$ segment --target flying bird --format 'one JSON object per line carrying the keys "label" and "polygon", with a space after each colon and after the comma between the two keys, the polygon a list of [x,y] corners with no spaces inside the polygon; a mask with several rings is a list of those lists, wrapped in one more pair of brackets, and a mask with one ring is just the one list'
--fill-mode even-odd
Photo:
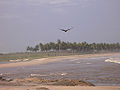
{"label": "flying bird", "polygon": [[62,31],[67,32],[73,28],[72,26],[71,28],[67,29],[59,29]]}

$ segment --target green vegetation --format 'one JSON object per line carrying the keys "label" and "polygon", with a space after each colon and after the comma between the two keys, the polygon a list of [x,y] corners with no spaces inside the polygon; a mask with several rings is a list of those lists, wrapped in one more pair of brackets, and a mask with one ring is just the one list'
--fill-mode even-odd
{"label": "green vegetation", "polygon": [[88,44],[87,42],[83,42],[79,43],[75,42],[71,43],[72,42],[66,42],[59,40],[58,39],[57,43],[52,42],[43,44],[43,43],[38,44],[40,45],[35,45],[35,47],[28,46],[26,50],[28,51],[23,53],[18,53],[4,54],[0,54],[0,61],[7,61],[11,60],[24,59],[28,59],[30,60],[39,58],[48,57],[61,56],[74,55],[85,54],[100,53],[115,52],[119,52],[120,50],[120,44],[118,43],[111,43],[113,44],[105,43],[96,43]]}
{"label": "green vegetation", "polygon": [[105,52],[116,52],[120,51],[120,44],[118,43],[110,43],[112,44],[108,43],[96,43],[88,44],[87,42],[83,42],[79,43],[75,42],[71,43],[72,42],[66,42],[59,40],[58,39],[57,43],[52,42],[43,44],[44,43],[39,43],[41,44],[34,46],[36,47],[32,47],[28,46],[27,48],[27,51],[32,52],[51,52],[51,51],[55,52],[59,51],[60,52],[64,52],[64,51],[76,53],[90,53]]}
{"label": "green vegetation", "polygon": [[65,53],[60,52],[62,53],[56,52],[27,52],[23,53],[17,53],[5,54],[1,54],[0,57],[0,61],[7,61],[11,60],[24,59],[29,59],[29,60],[41,58],[49,57],[60,56],[64,56],[71,55],[71,53],[63,52]]}

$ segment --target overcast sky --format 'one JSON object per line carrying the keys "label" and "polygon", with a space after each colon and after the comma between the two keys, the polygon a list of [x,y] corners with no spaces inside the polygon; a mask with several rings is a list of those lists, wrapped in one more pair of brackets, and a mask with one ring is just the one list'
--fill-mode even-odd
{"label": "overcast sky", "polygon": [[[41,42],[43,43],[52,41],[55,42],[59,39],[66,41],[77,42],[81,42],[85,41],[89,43],[98,42],[104,42],[111,43],[120,42],[120,0],[0,0],[0,52],[17,52],[24,51],[28,45],[33,46],[40,43]],[[72,30],[67,33],[65,33],[59,30],[59,28],[70,28],[71,26],[74,27]]]}

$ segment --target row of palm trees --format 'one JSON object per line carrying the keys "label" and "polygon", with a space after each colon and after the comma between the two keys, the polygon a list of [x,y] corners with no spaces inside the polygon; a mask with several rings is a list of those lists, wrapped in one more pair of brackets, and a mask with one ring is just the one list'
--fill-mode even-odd
{"label": "row of palm trees", "polygon": [[72,42],[74,43],[70,42],[66,42],[59,40],[58,39],[56,43],[52,42],[46,43],[45,44],[41,43],[39,45],[35,45],[35,47],[28,46],[27,49],[27,51],[32,52],[39,52],[37,51],[44,52],[48,52],[52,51],[50,52],[55,51],[53,52],[62,51],[77,52],[94,52],[109,51],[113,52],[118,51],[120,51],[120,44],[118,43],[92,43],[90,44],[86,42],[76,43],[78,42]]}

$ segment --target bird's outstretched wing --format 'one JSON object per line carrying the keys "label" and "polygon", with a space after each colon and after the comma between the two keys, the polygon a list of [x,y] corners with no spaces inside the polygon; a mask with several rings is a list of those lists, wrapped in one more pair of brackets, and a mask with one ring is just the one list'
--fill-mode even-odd
{"label": "bird's outstretched wing", "polygon": [[72,27],[67,30],[69,30],[73,29],[73,27]]}
{"label": "bird's outstretched wing", "polygon": [[65,31],[64,29],[60,29],[60,30]]}
{"label": "bird's outstretched wing", "polygon": [[63,30],[65,29],[61,29],[59,30]]}

